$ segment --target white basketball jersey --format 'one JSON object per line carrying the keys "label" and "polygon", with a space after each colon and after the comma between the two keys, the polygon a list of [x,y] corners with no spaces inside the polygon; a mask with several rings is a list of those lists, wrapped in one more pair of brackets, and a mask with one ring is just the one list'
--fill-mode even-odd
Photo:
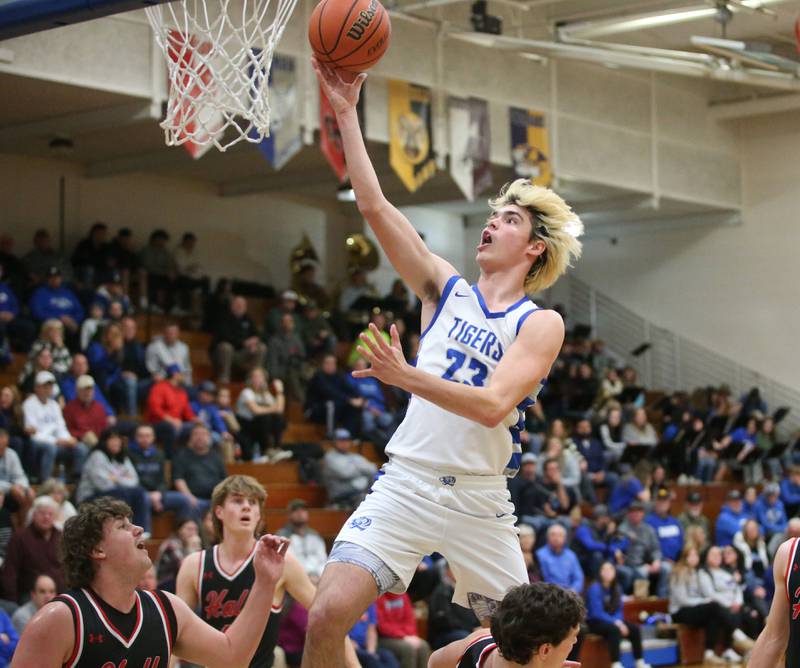
{"label": "white basketball jersey", "polygon": [[[424,371],[449,380],[475,386],[486,386],[505,352],[514,341],[524,321],[540,307],[525,297],[502,312],[490,312],[477,286],[471,286],[457,274],[448,280],[430,324],[422,334],[416,366]],[[439,471],[480,475],[506,475],[512,478],[518,470],[521,451],[519,431],[524,427],[524,410],[533,404],[544,380],[535,391],[514,409],[502,423],[492,428],[445,410],[417,396],[412,396],[405,418],[385,449],[388,454],[410,460]]]}

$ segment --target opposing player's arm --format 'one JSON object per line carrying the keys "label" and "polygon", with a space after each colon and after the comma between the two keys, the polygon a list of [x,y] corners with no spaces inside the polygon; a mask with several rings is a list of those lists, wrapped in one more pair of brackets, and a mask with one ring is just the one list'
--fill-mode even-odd
{"label": "opposing player's arm", "polygon": [[405,361],[396,328],[392,325],[391,346],[374,332],[375,342],[362,335],[359,348],[372,367],[352,373],[357,377],[373,376],[388,384],[394,385],[431,402],[446,410],[493,428],[501,423],[519,403],[535,389],[547,375],[560,350],[564,336],[564,325],[560,315],[554,311],[540,310],[526,319],[516,339],[506,352],[491,377],[488,385],[479,387],[446,380],[412,366]]}
{"label": "opposing player's arm", "polygon": [[75,635],[72,614],[64,603],[56,601],[45,605],[33,616],[21,635],[11,663],[12,668],[60,668],[67,663],[73,652],[75,641]]}
{"label": "opposing player's arm", "polygon": [[455,668],[461,658],[469,646],[475,641],[488,635],[487,629],[480,629],[463,639],[449,644],[433,652],[429,659],[428,668]]}
{"label": "opposing player's arm", "polygon": [[776,668],[787,648],[789,636],[789,623],[790,615],[788,595],[786,589],[785,579],[792,541],[783,542],[775,556],[773,566],[773,574],[775,586],[774,594],[769,614],[764,628],[757,639],[748,662],[748,668]]}
{"label": "opposing player's arm", "polygon": [[[310,580],[301,563],[290,552],[286,554],[283,577],[285,589],[292,598],[308,610],[311,606],[316,593],[316,588]],[[345,659],[347,668],[361,668],[351,640],[346,636],[345,641]]]}
{"label": "opposing player's arm", "polygon": [[191,610],[196,610],[199,602],[198,579],[201,562],[204,552],[200,551],[189,555],[183,560],[178,573],[176,581],[176,595],[183,600]]}
{"label": "opposing player's arm", "polygon": [[347,73],[333,70],[315,60],[313,64],[319,80],[336,114],[345,154],[350,179],[356,198],[358,209],[367,221],[396,271],[422,301],[435,301],[448,278],[457,273],[451,265],[431,252],[406,217],[387,200],[383,193],[373,166],[368,155],[361,131],[356,108],[361,87],[367,75],[359,75],[354,78]]}

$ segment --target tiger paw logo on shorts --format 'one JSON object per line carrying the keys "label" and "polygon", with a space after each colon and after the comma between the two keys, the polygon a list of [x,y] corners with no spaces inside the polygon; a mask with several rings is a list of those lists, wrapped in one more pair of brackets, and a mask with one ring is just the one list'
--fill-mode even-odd
{"label": "tiger paw logo on shorts", "polygon": [[370,526],[372,522],[371,518],[365,517],[359,517],[353,518],[348,522],[348,527],[362,531],[366,530]]}

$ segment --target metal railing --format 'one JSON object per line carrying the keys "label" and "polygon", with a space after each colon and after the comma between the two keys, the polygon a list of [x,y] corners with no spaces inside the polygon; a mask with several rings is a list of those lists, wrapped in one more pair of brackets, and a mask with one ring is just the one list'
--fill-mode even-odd
{"label": "metal railing", "polygon": [[[771,412],[782,405],[792,409],[781,424],[781,432],[793,433],[800,428],[800,392],[719,354],[671,331],[657,326],[575,277],[569,277],[569,292],[568,325],[586,324],[591,326],[593,337],[604,339],[607,349],[636,370],[641,383],[648,389],[670,391],[682,389],[689,392],[698,387],[728,385],[737,398],[753,387],[759,388]],[[645,341],[652,345],[648,351],[635,358],[630,352]]]}

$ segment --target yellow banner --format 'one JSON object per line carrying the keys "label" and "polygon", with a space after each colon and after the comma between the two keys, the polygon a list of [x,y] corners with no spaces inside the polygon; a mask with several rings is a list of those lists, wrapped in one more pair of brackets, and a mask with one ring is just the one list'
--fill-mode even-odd
{"label": "yellow banner", "polygon": [[436,173],[436,169],[432,145],[431,92],[429,88],[414,85],[407,82],[392,80],[389,85],[390,164],[408,190],[414,192]]}
{"label": "yellow banner", "polygon": [[514,169],[518,176],[529,178],[535,185],[550,186],[552,179],[552,173],[549,155],[549,145],[547,128],[544,114],[538,111],[509,107],[511,133],[511,150]]}

